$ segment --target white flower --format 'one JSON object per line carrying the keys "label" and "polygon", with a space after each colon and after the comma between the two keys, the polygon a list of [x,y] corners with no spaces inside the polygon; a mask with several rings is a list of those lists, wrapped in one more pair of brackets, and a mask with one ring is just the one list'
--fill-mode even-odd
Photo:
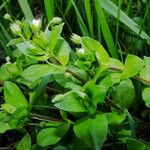
{"label": "white flower", "polygon": [[42,23],[41,19],[33,19],[31,23],[30,24],[31,29],[34,31],[36,31],[41,28]]}
{"label": "white flower", "polygon": [[35,25],[37,27],[40,25],[41,19],[33,19],[32,21],[33,25]]}
{"label": "white flower", "polygon": [[80,54],[85,54],[85,49],[84,48],[80,48],[80,50],[79,48],[77,52]]}
{"label": "white flower", "polygon": [[11,20],[11,17],[7,12],[4,16],[5,19],[7,20]]}
{"label": "white flower", "polygon": [[81,37],[76,34],[74,34],[71,36],[71,40],[76,44],[80,44],[82,40]]}
{"label": "white flower", "polygon": [[14,23],[12,24],[11,24],[10,28],[13,34],[17,35],[21,34],[21,30],[19,25]]}

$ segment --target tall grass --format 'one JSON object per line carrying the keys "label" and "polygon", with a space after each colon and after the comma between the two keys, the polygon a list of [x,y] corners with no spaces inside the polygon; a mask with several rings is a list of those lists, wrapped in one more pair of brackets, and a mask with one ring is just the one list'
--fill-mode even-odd
{"label": "tall grass", "polygon": [[99,18],[100,23],[100,27],[101,27],[104,38],[108,47],[108,49],[112,57],[117,58],[118,58],[118,56],[115,46],[112,35],[109,28],[105,15],[102,8],[101,7],[98,2],[98,0],[95,0],[95,6],[97,14]]}
{"label": "tall grass", "polygon": [[81,31],[84,37],[85,36],[89,36],[89,33],[85,24],[79,11],[74,1],[75,0],[71,0],[71,2],[75,10],[77,18],[78,23],[80,27]]}
{"label": "tall grass", "polygon": [[[119,20],[127,26],[138,35],[140,31],[140,26],[137,24],[131,19],[122,11],[120,11],[120,16]],[[118,17],[117,12],[118,8],[114,3],[109,0],[97,0],[100,6],[110,13],[110,14],[116,18]],[[148,44],[150,44],[149,41],[150,37],[143,31],[142,30],[140,36],[143,40],[144,39],[148,41]]]}
{"label": "tall grass", "polygon": [[[72,32],[78,33],[82,36],[88,36],[98,40],[102,43],[109,52],[111,56],[117,58],[119,57],[118,48],[124,51],[128,50],[129,48],[128,44],[133,43],[134,41],[135,46],[137,41],[143,42],[147,41],[147,44],[140,45],[141,52],[144,51],[148,51],[149,47],[146,45],[150,43],[150,38],[148,34],[144,30],[150,33],[149,26],[147,25],[150,20],[150,14],[149,16],[150,11],[149,6],[150,8],[150,1],[145,2],[138,0],[134,2],[130,0],[126,1],[121,0],[115,1],[117,0],[64,0],[66,1],[60,0],[45,0],[39,2],[41,10],[40,10],[43,17],[45,12],[49,22],[54,16],[62,17],[66,24],[65,29],[67,36],[71,36]],[[30,6],[33,2],[33,0],[19,0],[17,1],[23,11],[21,12],[19,8],[15,8],[17,11],[18,16],[23,12],[24,16],[31,20],[33,19],[33,15]],[[1,46],[6,50],[5,44],[9,39],[9,34],[6,26],[4,24],[3,31],[0,25],[2,39],[0,39]],[[5,14],[1,13],[4,8],[7,12],[12,0],[4,0],[0,4],[0,13],[4,15]],[[133,8],[133,3],[134,5],[143,3],[140,7],[140,13],[132,13],[135,8]],[[138,25],[131,17],[142,17],[142,21]],[[135,52],[136,47],[132,47]],[[128,37],[131,41],[128,42]],[[3,19],[1,22],[3,23]],[[134,39],[133,42],[132,38]]]}
{"label": "tall grass", "polygon": [[54,13],[55,7],[54,0],[44,0],[44,2],[46,13],[48,20],[49,21],[54,17]]}
{"label": "tall grass", "polygon": [[27,0],[18,0],[20,6],[23,12],[25,17],[30,20],[34,20],[32,19],[34,18],[31,10]]}
{"label": "tall grass", "polygon": [[84,0],[84,2],[85,10],[88,22],[88,24],[91,38],[92,37],[94,37],[94,33],[93,22],[93,17],[91,7],[91,1],[89,0]]}

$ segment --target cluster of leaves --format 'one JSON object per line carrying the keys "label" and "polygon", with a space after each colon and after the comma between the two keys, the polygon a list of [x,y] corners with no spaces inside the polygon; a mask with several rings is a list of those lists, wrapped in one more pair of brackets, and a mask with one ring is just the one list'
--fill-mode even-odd
{"label": "cluster of leaves", "polygon": [[129,109],[134,107],[136,99],[134,81],[142,82],[143,88],[141,92],[142,97],[140,102],[145,104],[145,108],[143,114],[143,118],[149,116],[150,100],[150,86],[150,73],[149,69],[150,65],[150,57],[144,57],[143,60],[136,56],[129,54],[123,63],[117,59],[111,58],[100,43],[93,39],[88,37],[81,37],[74,34],[71,39],[77,46],[76,51],[72,50],[67,41],[61,35],[64,24],[60,18],[53,18],[51,22],[47,25],[46,29],[41,30],[41,20],[33,20],[31,23],[26,20],[13,22],[9,16],[4,16],[11,21],[11,30],[18,37],[9,41],[8,46],[16,46],[16,50],[13,51],[13,58],[6,57],[7,63],[3,64],[0,69],[1,92],[0,127],[0,133],[4,136],[5,134],[15,130],[19,132],[23,135],[22,139],[15,142],[14,146],[19,150],[26,149],[26,150],[43,149],[52,149],[56,150],[61,149],[93,149],[97,150],[117,144],[126,145],[129,150],[133,149],[140,150],[150,149],[150,145],[148,145],[148,139],[137,138],[137,130],[136,121],[140,121],[129,113]]}

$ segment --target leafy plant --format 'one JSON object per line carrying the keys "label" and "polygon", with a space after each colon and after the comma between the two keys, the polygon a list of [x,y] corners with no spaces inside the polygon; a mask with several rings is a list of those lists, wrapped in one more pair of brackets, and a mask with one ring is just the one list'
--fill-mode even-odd
{"label": "leafy plant", "polygon": [[[25,19],[21,21],[13,21],[9,15],[10,25],[13,34],[16,36],[15,39],[10,40],[7,46],[16,46],[17,49],[13,51],[13,58],[7,57],[6,63],[2,65],[0,69],[1,93],[3,98],[0,113],[0,132],[4,135],[14,130],[19,132],[23,137],[14,141],[14,145],[18,150],[25,149],[57,149],[61,148],[66,149],[94,149],[96,150],[111,146],[120,142],[122,148],[125,144],[129,150],[135,148],[138,150],[150,149],[149,140],[150,136],[143,137],[137,133],[141,125],[145,125],[147,128],[148,124],[143,118],[148,114],[149,102],[150,96],[147,92],[150,84],[149,80],[149,57],[140,58],[134,55],[128,54],[124,63],[114,58],[110,58],[103,46],[97,41],[88,37],[81,37],[75,34],[71,38],[73,43],[77,45],[76,51],[72,49],[69,44],[61,35],[64,25],[61,18],[56,17],[52,19],[45,29],[41,29],[42,23],[40,19],[36,20],[35,19],[31,22]],[[136,114],[131,114],[134,107],[138,106],[135,95],[136,91],[135,84],[141,83],[143,88],[140,92],[141,96],[140,102],[144,105],[142,121]]]}

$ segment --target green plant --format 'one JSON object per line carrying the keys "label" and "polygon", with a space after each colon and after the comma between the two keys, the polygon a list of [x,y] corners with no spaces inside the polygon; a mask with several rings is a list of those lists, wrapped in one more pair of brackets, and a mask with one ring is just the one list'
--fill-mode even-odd
{"label": "green plant", "polygon": [[[54,17],[43,31],[41,28],[42,22],[35,19],[31,22],[26,19],[19,21],[13,21],[10,16],[4,16],[11,21],[10,27],[16,38],[9,41],[8,46],[17,46],[13,53],[12,58],[8,57],[6,59],[7,62],[1,66],[0,73],[1,95],[2,93],[0,116],[0,133],[4,136],[11,132],[16,131],[22,135],[22,139],[13,140],[13,145],[17,150],[28,149],[79,149],[94,149],[96,150],[110,147],[114,144],[120,144],[121,150],[126,144],[128,150],[134,149],[141,150],[150,149],[149,140],[150,136],[142,137],[138,132],[141,125],[148,129],[149,125],[145,118],[149,120],[150,96],[148,92],[150,83],[150,74],[149,70],[150,62],[150,58],[145,56],[143,60],[136,56],[129,54],[125,60],[125,64],[116,59],[110,57],[101,44],[97,41],[88,37],[81,37],[75,34],[71,38],[74,44],[78,44],[76,50],[72,50],[67,41],[61,35],[64,24],[61,18]],[[137,97],[136,93],[137,91],[135,84],[141,83],[140,97],[139,102],[136,101]],[[140,117],[132,113],[135,108],[140,108],[142,112]],[[144,108],[139,107],[138,103],[143,104]]]}

